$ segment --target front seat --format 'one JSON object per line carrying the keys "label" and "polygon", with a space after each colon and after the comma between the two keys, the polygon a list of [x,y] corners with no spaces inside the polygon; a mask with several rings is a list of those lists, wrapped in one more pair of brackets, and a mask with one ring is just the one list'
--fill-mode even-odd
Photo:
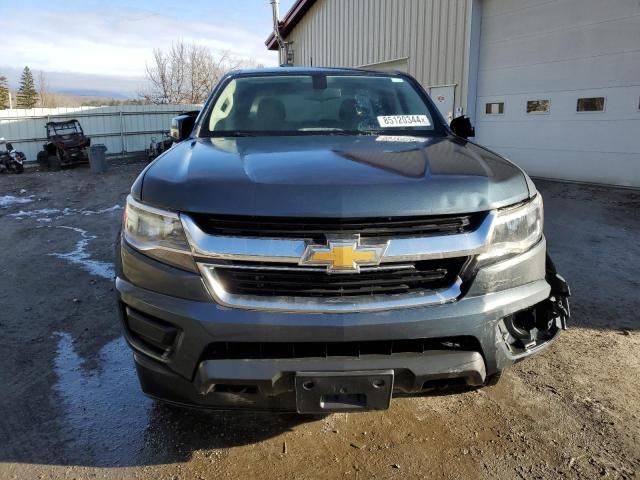
{"label": "front seat", "polygon": [[347,99],[343,100],[339,109],[339,118],[342,123],[342,127],[346,130],[356,130],[360,122],[360,117],[357,111],[357,104],[355,99]]}
{"label": "front seat", "polygon": [[261,100],[258,105],[256,115],[256,127],[260,130],[282,130],[285,122],[286,116],[284,105],[280,100],[269,97]]}

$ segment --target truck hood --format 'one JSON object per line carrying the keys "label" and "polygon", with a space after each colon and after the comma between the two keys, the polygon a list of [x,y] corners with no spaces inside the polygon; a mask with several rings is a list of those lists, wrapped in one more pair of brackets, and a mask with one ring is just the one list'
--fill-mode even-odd
{"label": "truck hood", "polygon": [[508,161],[473,143],[454,137],[418,138],[414,137],[309,135],[285,137],[202,138],[185,141],[171,149],[147,167],[132,188],[133,196],[148,204],[175,211],[240,215],[279,216],[350,217],[402,216],[477,212],[502,207],[524,200],[529,197],[527,177],[520,169]]}

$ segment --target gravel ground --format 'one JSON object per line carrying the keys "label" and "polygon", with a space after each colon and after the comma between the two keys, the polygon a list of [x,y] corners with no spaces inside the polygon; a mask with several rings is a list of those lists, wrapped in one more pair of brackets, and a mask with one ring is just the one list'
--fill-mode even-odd
{"label": "gravel ground", "polygon": [[122,202],[142,163],[116,165],[106,175],[94,176],[85,168],[52,173],[27,173],[0,177],[0,326],[2,367],[0,371],[0,479],[75,478],[172,479],[229,478],[586,478],[637,478],[640,471],[640,355],[639,287],[640,255],[640,192],[538,181],[546,203],[546,231],[552,256],[574,290],[572,326],[547,353],[509,369],[497,386],[474,391],[395,399],[389,412],[336,415],[312,419],[288,415],[208,413],[178,410],[157,404],[140,394],[130,353],[121,338],[114,307],[113,281],[113,242],[119,226]]}

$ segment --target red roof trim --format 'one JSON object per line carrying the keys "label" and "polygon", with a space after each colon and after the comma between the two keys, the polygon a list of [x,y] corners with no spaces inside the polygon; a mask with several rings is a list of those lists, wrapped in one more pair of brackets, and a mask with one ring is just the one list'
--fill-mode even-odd
{"label": "red roof trim", "polygon": [[[296,0],[296,1],[280,23],[280,34],[286,39],[287,37],[316,1],[317,0]],[[272,32],[265,42],[266,45],[269,50],[278,50],[278,46],[274,34]]]}

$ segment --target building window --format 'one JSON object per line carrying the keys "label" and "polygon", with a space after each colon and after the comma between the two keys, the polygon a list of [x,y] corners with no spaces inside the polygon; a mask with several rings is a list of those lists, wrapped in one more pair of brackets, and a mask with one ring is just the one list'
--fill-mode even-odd
{"label": "building window", "polygon": [[546,100],[531,100],[527,101],[527,110],[526,110],[528,114],[540,114],[549,113],[550,109],[550,100],[544,99]]}
{"label": "building window", "polygon": [[590,97],[586,98],[579,98],[577,101],[577,112],[603,112],[605,105],[605,97]]}
{"label": "building window", "polygon": [[491,103],[486,103],[486,107],[485,112],[488,115],[493,115],[504,114],[504,102],[495,102]]}

